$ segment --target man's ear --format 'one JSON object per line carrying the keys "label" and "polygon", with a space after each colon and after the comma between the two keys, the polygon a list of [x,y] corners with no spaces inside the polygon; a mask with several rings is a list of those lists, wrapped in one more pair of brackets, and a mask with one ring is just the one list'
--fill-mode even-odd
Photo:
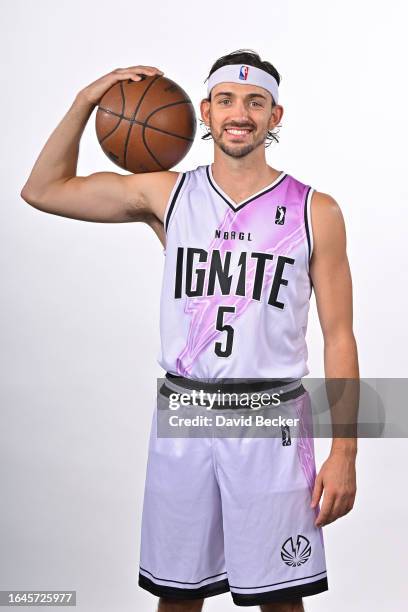
{"label": "man's ear", "polygon": [[210,104],[210,100],[207,98],[203,98],[200,103],[200,107],[201,117],[207,127],[209,127],[209,118]]}
{"label": "man's ear", "polygon": [[279,105],[275,105],[272,109],[271,115],[269,123],[269,129],[272,130],[280,123],[284,112],[284,110],[283,106]]}

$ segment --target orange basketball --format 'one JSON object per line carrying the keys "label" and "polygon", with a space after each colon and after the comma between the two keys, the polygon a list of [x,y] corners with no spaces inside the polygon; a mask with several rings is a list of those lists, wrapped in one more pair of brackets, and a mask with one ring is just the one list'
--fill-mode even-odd
{"label": "orange basketball", "polygon": [[197,124],[193,105],[188,95],[177,83],[161,75],[148,76],[142,75],[140,81],[127,80],[118,82],[107,91],[100,101],[96,115],[96,131],[99,143],[107,156],[120,167],[133,173],[152,172],[170,169],[183,159],[191,147],[195,136]]}

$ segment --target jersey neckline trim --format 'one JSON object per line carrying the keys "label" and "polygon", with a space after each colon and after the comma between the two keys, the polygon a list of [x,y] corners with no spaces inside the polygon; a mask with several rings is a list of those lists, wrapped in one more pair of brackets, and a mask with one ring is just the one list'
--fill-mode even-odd
{"label": "jersey neckline trim", "polygon": [[205,168],[207,177],[210,185],[216,192],[229,206],[234,212],[237,212],[249,203],[272,190],[282,183],[285,178],[286,178],[287,174],[282,171],[274,181],[256,193],[250,196],[244,200],[239,203],[235,203],[219,186],[214,179],[212,172],[211,165],[213,164],[207,164]]}

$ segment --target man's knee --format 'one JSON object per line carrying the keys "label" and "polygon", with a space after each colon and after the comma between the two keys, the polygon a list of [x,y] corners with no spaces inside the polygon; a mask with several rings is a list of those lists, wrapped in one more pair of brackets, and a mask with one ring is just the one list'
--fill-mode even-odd
{"label": "man's knee", "polygon": [[261,611],[264,612],[304,612],[304,609],[302,599],[298,599],[285,602],[275,602],[261,605]]}
{"label": "man's knee", "polygon": [[177,600],[164,598],[160,598],[158,608],[158,612],[201,612],[204,600],[205,599],[183,600]]}

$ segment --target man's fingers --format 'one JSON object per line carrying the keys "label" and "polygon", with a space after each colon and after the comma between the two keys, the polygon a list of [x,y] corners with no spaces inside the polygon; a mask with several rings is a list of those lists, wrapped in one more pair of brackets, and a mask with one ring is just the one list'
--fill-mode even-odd
{"label": "man's fingers", "polygon": [[324,525],[328,525],[349,512],[353,508],[355,496],[354,492],[348,492],[338,493],[332,492],[328,494],[326,490],[321,510],[316,520],[315,525],[318,527]]}
{"label": "man's fingers", "polygon": [[122,75],[131,73],[132,74],[144,74],[149,75],[160,74],[164,74],[164,72],[158,68],[154,67],[140,65],[138,66],[134,66],[126,68],[118,68],[113,71],[118,74]]}
{"label": "man's fingers", "polygon": [[322,480],[318,475],[316,479],[315,478],[315,483],[313,491],[312,498],[310,506],[313,508],[317,505],[321,497],[323,489],[323,485]]}
{"label": "man's fingers", "polygon": [[140,81],[144,76],[162,76],[164,72],[155,67],[141,65],[124,68],[116,68],[109,73],[101,77],[94,82],[82,89],[78,95],[86,99],[87,102],[93,104],[98,104],[105,93],[114,85],[119,82],[127,80]]}
{"label": "man's fingers", "polygon": [[134,80],[141,80],[143,77],[143,75],[148,76],[153,76],[157,75],[162,76],[164,73],[161,71],[154,70],[154,71],[150,70],[146,70],[136,69],[138,70],[131,71],[127,73],[123,73],[123,79],[130,78]]}
{"label": "man's fingers", "polygon": [[335,502],[332,508],[331,515],[331,522],[338,519],[346,514],[352,509],[354,500],[353,496],[350,494],[344,494],[337,497]]}
{"label": "man's fingers", "polygon": [[315,522],[315,526],[318,527],[322,526],[331,522],[331,514],[335,501],[335,496],[327,492],[326,489],[324,496],[322,506],[318,516]]}

